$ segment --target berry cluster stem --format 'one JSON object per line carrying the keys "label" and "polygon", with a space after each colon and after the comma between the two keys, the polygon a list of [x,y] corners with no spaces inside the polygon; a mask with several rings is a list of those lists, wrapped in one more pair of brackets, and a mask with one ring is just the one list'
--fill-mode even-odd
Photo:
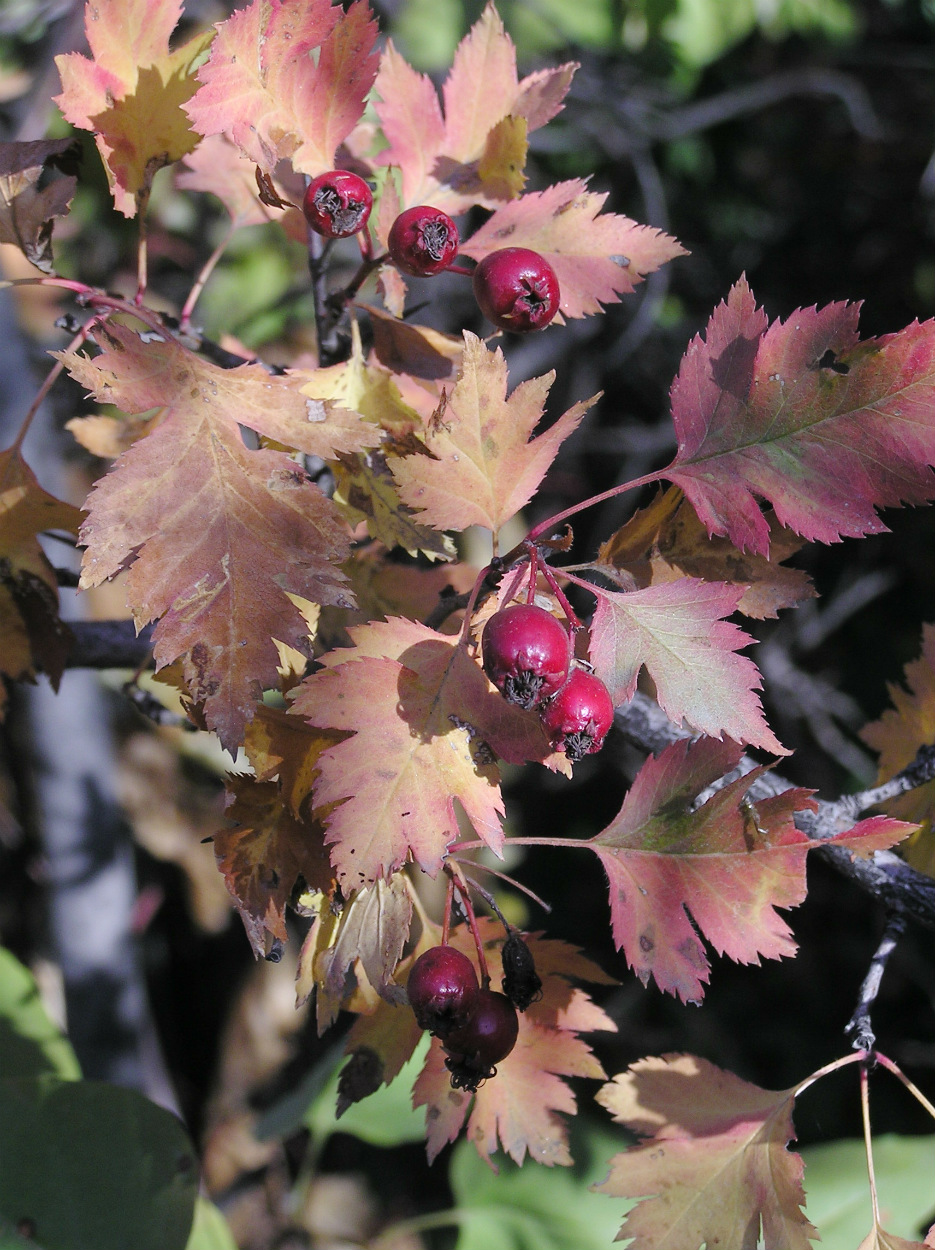
{"label": "berry cluster stem", "polygon": [[[476,917],[470,895],[470,891],[458,866],[448,861],[445,865],[444,869],[449,878],[449,882],[452,888],[457,890],[474,941],[481,977],[481,988],[488,989],[490,982],[490,976],[485,954],[477,925]],[[446,920],[450,910],[446,907]]]}

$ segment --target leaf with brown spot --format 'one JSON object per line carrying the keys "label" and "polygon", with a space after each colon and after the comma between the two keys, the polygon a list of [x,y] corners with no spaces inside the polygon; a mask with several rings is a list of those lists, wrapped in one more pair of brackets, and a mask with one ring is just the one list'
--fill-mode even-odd
{"label": "leaf with brown spot", "polygon": [[163,420],[125,452],[92,492],[81,539],[86,545],[81,585],[92,587],[127,569],[127,599],[138,627],[157,618],[153,650],[159,668],[181,657],[193,702],[204,703],[206,720],[228,748],[236,748],[263,689],[278,685],[278,654],[274,639],[297,648],[308,635],[308,623],[289,595],[319,603],[350,604],[352,600],[340,564],[350,553],[346,530],[337,510],[288,455],[275,451],[246,449],[239,424],[310,454],[330,456],[366,442],[375,429],[356,415],[304,397],[292,377],[272,377],[253,364],[225,372],[170,340],[146,342],[125,328],[114,326],[99,334],[107,347],[94,360],[72,353],[61,356],[70,372],[100,399],[136,413],[164,404]]}

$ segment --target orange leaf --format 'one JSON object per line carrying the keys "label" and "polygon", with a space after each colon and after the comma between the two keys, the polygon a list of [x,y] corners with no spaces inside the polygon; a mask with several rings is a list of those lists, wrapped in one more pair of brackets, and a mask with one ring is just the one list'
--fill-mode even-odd
{"label": "orange leaf", "polygon": [[705,1244],[724,1250],[754,1250],[760,1238],[768,1246],[781,1246],[788,1250],[808,1250],[818,1235],[801,1210],[805,1201],[802,1158],[786,1149],[794,1134],[791,1116],[796,1090],[766,1091],[689,1054],[644,1059],[603,1087],[596,1098],[615,1118],[645,1140],[612,1159],[609,1177],[596,1190],[616,1197],[643,1198],[627,1215],[617,1239],[633,1238],[631,1250],[699,1250]]}
{"label": "orange leaf", "polygon": [[[467,1120],[467,1135],[486,1162],[499,1146],[520,1165],[526,1155],[544,1165],[571,1165],[566,1126],[557,1113],[575,1114],[575,1096],[562,1077],[600,1077],[603,1070],[588,1046],[577,1036],[578,1031],[615,1030],[614,1024],[569,978],[608,984],[612,979],[568,944],[531,935],[526,938],[543,984],[542,999],[519,1015],[519,1036],[513,1052],[497,1065],[496,1075],[482,1084],[475,1095],[452,1089],[440,1042],[434,1039],[424,1068],[413,1087],[413,1104],[427,1106],[428,1157],[431,1162],[447,1142],[454,1140]],[[494,987],[502,980],[498,926],[485,918],[479,922]],[[464,926],[452,933],[452,945],[472,956],[472,939]]]}
{"label": "orange leaf", "polygon": [[560,312],[567,317],[581,317],[600,312],[602,304],[617,303],[621,293],[630,293],[645,276],[686,251],[676,240],[656,229],[615,214],[599,214],[608,194],[588,192],[584,181],[577,179],[553,185],[542,192],[532,192],[497,209],[484,225],[462,244],[461,252],[478,261],[503,247],[525,247],[538,252],[550,263],[558,278],[561,294]]}
{"label": "orange leaf", "polygon": [[346,892],[396,872],[410,855],[429,875],[436,876],[447,848],[460,832],[454,806],[456,799],[479,836],[498,853],[502,842],[502,808],[496,754],[511,761],[546,758],[550,751],[537,717],[506,703],[490,684],[479,665],[456,640],[411,621],[397,618],[349,630],[356,646],[324,656],[325,670],[306,678],[295,695],[293,710],[312,724],[352,732],[354,736],[322,754],[315,804],[339,804],[328,819],[328,838],[338,878]]}
{"label": "orange leaf", "polygon": [[215,367],[170,341],[143,343],[138,336],[116,325],[100,336],[108,347],[93,361],[75,354],[62,356],[70,372],[99,398],[136,413],[164,403],[164,419],[125,453],[93,490],[81,539],[87,544],[81,584],[93,587],[128,567],[127,596],[137,625],[162,617],[153,637],[159,668],[181,657],[193,701],[204,702],[207,721],[228,748],[236,747],[263,688],[277,685],[278,654],[274,639],[301,648],[309,627],[289,594],[320,603],[351,604],[345,576],[337,566],[349,553],[346,532],[333,504],[307,479],[299,466],[284,453],[245,448],[238,422],[312,454],[334,455],[335,445],[359,446],[373,429],[353,414],[305,399],[291,377],[272,377],[252,364],[228,371]]}
{"label": "orange leaf", "polygon": [[554,373],[525,381],[507,398],[507,366],[501,349],[489,351],[479,338],[465,330],[465,344],[460,373],[450,397],[433,420],[424,440],[432,458],[416,455],[390,462],[404,502],[418,511],[420,520],[436,528],[461,530],[475,523],[496,531],[531,499],[562,443],[573,431],[595,399],[576,404],[539,437],[528,441],[542,415]]}
{"label": "orange leaf", "polygon": [[345,13],[329,0],[314,0],[301,4],[255,0],[220,25],[210,58],[197,74],[202,84],[191,100],[187,110],[196,129],[205,135],[224,133],[251,161],[271,173],[279,161],[288,158],[299,173],[316,175],[334,167],[335,151],[359,120],[378,65],[373,50],[377,29],[365,0],[356,0]]}
{"label": "orange leaf", "polygon": [[74,52],[56,57],[64,91],[56,100],[68,122],[94,133],[118,210],[128,217],[135,216],[157,170],[193,150],[198,140],[182,108],[195,89],[193,66],[214,35],[209,28],[172,53],[168,42],[182,12],[182,0],[88,0],[85,10],[85,27],[92,58]]}

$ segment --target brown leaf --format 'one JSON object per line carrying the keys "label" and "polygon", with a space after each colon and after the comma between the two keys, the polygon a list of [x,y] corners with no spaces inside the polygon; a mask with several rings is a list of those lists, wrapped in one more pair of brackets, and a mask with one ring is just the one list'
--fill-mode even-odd
{"label": "brown leaf", "polygon": [[671,486],[628,520],[625,525],[602,544],[594,566],[626,574],[637,588],[673,581],[685,576],[745,586],[736,609],[754,619],[774,619],[780,611],[816,594],[808,575],[803,571],[782,566],[805,542],[770,516],[771,538],[768,558],[738,550],[726,537],[710,537],[680,490]]}
{"label": "brown leaf", "polygon": [[78,181],[71,175],[58,178],[39,189],[39,178],[60,158],[74,146],[70,138],[56,141],[0,142],[0,243],[11,243],[19,247],[30,262],[46,274],[53,270],[51,242],[53,219],[66,214]]}
{"label": "brown leaf", "polygon": [[38,668],[44,670],[57,686],[72,644],[72,634],[59,618],[56,576],[38,541],[38,534],[51,529],[76,534],[81,516],[80,510],[48,494],[41,487],[16,447],[0,452],[0,645],[0,671],[16,680],[30,679]]}

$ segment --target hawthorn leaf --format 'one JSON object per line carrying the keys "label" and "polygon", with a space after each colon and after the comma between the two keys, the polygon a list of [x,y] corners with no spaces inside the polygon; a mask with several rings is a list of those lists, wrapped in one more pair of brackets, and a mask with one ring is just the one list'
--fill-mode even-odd
{"label": "hawthorn leaf", "polygon": [[[888,690],[892,707],[884,712],[878,720],[865,726],[860,735],[869,746],[879,753],[878,782],[885,782],[912,762],[920,747],[935,742],[935,625],[924,624],[920,657],[906,665],[904,672],[905,688],[889,683]],[[904,849],[903,855],[913,867],[935,877],[935,835],[932,828],[935,817],[935,781],[930,781],[888,802],[887,808],[895,817],[920,823],[923,827]]]}
{"label": "hawthorn leaf", "polygon": [[[533,934],[526,938],[543,983],[541,1000],[519,1015],[519,1033],[515,1049],[497,1065],[496,1077],[481,1084],[475,1095],[452,1089],[439,1039],[433,1039],[424,1067],[413,1088],[414,1106],[426,1105],[427,1153],[431,1163],[445,1144],[457,1137],[464,1125],[481,1158],[494,1167],[491,1157],[499,1147],[520,1165],[526,1157],[547,1166],[572,1164],[564,1115],[575,1115],[575,1096],[563,1077],[601,1077],[601,1065],[578,1032],[617,1029],[611,1020],[571,979],[612,984],[604,972],[569,945]],[[494,921],[482,917],[478,922],[493,985],[499,987],[503,973],[500,951],[503,938]],[[474,944],[464,925],[452,931],[452,944],[471,957]]]}
{"label": "hawthorn leaf", "polygon": [[206,721],[230,750],[237,746],[263,688],[277,685],[278,655],[274,640],[301,648],[309,627],[290,595],[318,603],[351,604],[347,580],[338,566],[350,551],[345,528],[337,511],[290,457],[278,451],[246,449],[238,423],[310,454],[333,455],[337,447],[360,446],[374,429],[355,415],[304,398],[292,377],[270,377],[257,365],[221,370],[169,340],[146,342],[125,328],[113,326],[97,334],[106,347],[94,361],[71,352],[61,356],[69,371],[101,400],[136,413],[163,403],[163,420],[125,452],[92,492],[81,536],[86,546],[81,585],[93,587],[127,569],[127,599],[138,627],[158,618],[153,649],[159,669],[181,657],[192,700],[204,704]]}
{"label": "hawthorn leaf", "polygon": [[874,1228],[860,1244],[857,1250],[924,1250],[932,1244],[927,1238],[925,1242],[911,1241],[888,1232],[875,1222]]}
{"label": "hawthorn leaf", "polygon": [[678,487],[671,487],[657,495],[652,504],[638,511],[600,547],[594,568],[634,589],[675,581],[685,576],[735,585],[742,591],[736,610],[754,619],[776,618],[780,609],[791,607],[817,594],[807,573],[782,564],[805,544],[800,538],[771,519],[769,558],[740,551],[725,538],[709,535]]}
{"label": "hawthorn leaf", "polygon": [[392,978],[409,934],[413,908],[411,896],[403,875],[398,873],[356,892],[337,913],[323,895],[319,899],[319,911],[301,949],[297,972],[297,1006],[302,1006],[315,988],[318,1032],[322,1034],[333,1022],[357,984],[355,971],[358,961],[368,983],[387,1001],[398,1006],[406,1001],[405,989]]}
{"label": "hawthorn leaf", "polygon": [[[350,612],[342,610],[340,636],[329,636],[329,642],[346,646],[348,642],[345,624],[363,624],[370,620],[401,616],[416,620],[422,620],[437,613],[447,598],[453,615],[457,610],[457,595],[469,593],[480,569],[461,561],[450,565],[435,564],[428,566],[401,564],[374,543],[367,547],[356,549],[351,559],[344,564],[343,569],[349,578],[358,607]],[[325,612],[325,629],[328,624],[328,611]]]}
{"label": "hawthorn leaf", "polygon": [[825,845],[829,844],[843,847],[859,858],[868,858],[877,851],[889,849],[917,831],[919,827],[918,823],[906,822],[881,815],[866,818],[849,828],[823,840],[820,844]]}
{"label": "hawthorn leaf", "polygon": [[419,520],[435,528],[462,530],[476,523],[496,531],[530,501],[563,441],[571,434],[596,398],[574,405],[545,432],[530,441],[533,430],[540,421],[555,372],[523,382],[507,397],[507,364],[500,348],[490,351],[478,337],[465,330],[462,362],[456,385],[431,422],[424,441],[431,456],[415,455],[392,460],[391,467],[403,501],[419,513]]}
{"label": "hawthorn leaf", "polygon": [[0,452],[0,672],[14,680],[30,680],[39,668],[47,673],[54,687],[58,686],[74,637],[59,617],[56,575],[37,538],[45,530],[60,530],[77,536],[81,518],[81,510],[48,494],[41,487],[16,445]]}
{"label": "hawthorn leaf", "polygon": [[412,324],[391,316],[379,309],[371,306],[368,310],[374,342],[374,354],[380,363],[395,374],[406,374],[433,382],[444,381],[454,377],[463,352],[463,342],[461,338],[445,334],[430,327]]}
{"label": "hawthorn leaf", "polygon": [[68,211],[78,180],[70,175],[55,178],[40,190],[38,185],[40,177],[56,164],[73,146],[70,139],[53,141],[0,142],[0,243],[11,243],[18,247],[32,264],[46,274],[53,270],[51,242],[53,219],[64,215]]}
{"label": "hawthorn leaf", "polygon": [[629,1239],[633,1250],[701,1250],[703,1244],[725,1250],[756,1250],[758,1243],[793,1250],[808,1250],[818,1234],[804,1215],[803,1160],[787,1148],[795,1136],[791,1113],[797,1090],[767,1091],[692,1055],[668,1055],[641,1060],[603,1087],[596,1097],[615,1119],[644,1139],[611,1160],[610,1175],[595,1190],[615,1197],[642,1198],[625,1218],[617,1240]]}
{"label": "hawthorn leaf", "polygon": [[461,245],[461,252],[479,262],[492,252],[508,246],[529,248],[541,254],[555,270],[561,293],[560,312],[566,317],[576,318],[599,313],[602,305],[619,302],[621,294],[631,293],[644,277],[675,257],[688,254],[676,240],[658,230],[616,214],[599,214],[608,194],[589,192],[583,179],[557,183],[541,192],[532,192],[498,208],[474,234]]}
{"label": "hawthorn leaf", "polygon": [[364,522],[371,537],[378,540],[388,548],[400,547],[413,556],[420,553],[430,559],[452,560],[455,553],[453,544],[448,536],[419,522],[410,508],[401,501],[397,484],[384,453],[378,449],[341,457],[333,466],[335,481],[334,501],[351,524]]}
{"label": "hawthorn leaf", "polygon": [[85,29],[92,57],[75,52],[55,57],[64,90],[55,100],[68,122],[94,133],[117,209],[127,217],[134,217],[148,194],[155,172],[192,151],[199,140],[182,108],[195,90],[194,67],[215,33],[210,27],[172,52],[168,43],[182,13],[182,0],[86,0]]}
{"label": "hawthorn leaf", "polygon": [[521,194],[526,181],[524,172],[528,150],[527,125],[526,117],[507,115],[490,130],[478,166],[478,175],[487,194],[492,198],[500,200],[512,200]]}
{"label": "hawthorn leaf", "polygon": [[269,938],[286,941],[285,909],[298,877],[321,888],[330,886],[332,876],[321,828],[314,822],[299,820],[283,806],[280,788],[275,782],[234,775],[227,780],[228,794],[227,818],[232,824],[214,834],[215,854],[256,956],[265,957],[269,950]]}
{"label": "hawthorn leaf", "polygon": [[701,1001],[710,968],[699,933],[721,954],[742,963],[793,955],[796,948],[789,928],[774,909],[798,906],[806,895],[805,862],[811,842],[792,822],[796,811],[816,809],[809,791],[795,788],[757,802],[753,811],[741,801],[761,769],[757,768],[716,791],[699,809],[692,806],[703,789],[738,765],[743,750],[734,742],[704,738],[678,741],[645,762],[626,795],[619,812],[605,829],[585,843],[598,855],[609,879],[611,917],[614,940],[645,985],[652,975],[660,988],[690,1002]]}
{"label": "hawthorn leaf", "polygon": [[261,201],[257,193],[256,168],[224,134],[213,134],[202,138],[197,147],[183,158],[182,169],[176,176],[176,185],[185,190],[210,193],[220,200],[231,219],[233,228],[265,224],[274,220],[281,220],[281,213],[273,211]]}
{"label": "hawthorn leaf", "polygon": [[705,333],[692,340],[671,390],[671,406],[678,439],[678,454],[663,475],[683,490],[710,534],[726,535],[736,547],[767,556],[770,529],[757,500],[769,501],[779,522],[809,540],[827,542],[885,531],[877,508],[924,503],[935,495],[935,341],[935,321],[912,324],[892,335],[860,341],[857,330],[859,305],[840,303],[797,311],[787,320],[770,323],[742,278],[712,315]]}
{"label": "hawthorn leaf", "polygon": [[503,807],[495,756],[514,762],[547,759],[549,748],[537,717],[509,704],[491,686],[478,663],[453,639],[412,621],[396,618],[350,629],[354,647],[335,650],[322,658],[323,670],[305,679],[295,693],[292,710],[313,725],[351,732],[354,736],[322,753],[314,804],[337,804],[327,821],[334,867],[344,892],[366,886],[397,871],[410,856],[431,876],[437,875],[448,847],[459,833],[454,804],[456,799],[479,837],[498,854],[501,848]]}
{"label": "hawthorn leaf", "polygon": [[366,0],[356,0],[345,12],[329,0],[313,0],[301,5],[280,0],[256,0],[219,25],[210,57],[197,73],[201,84],[186,107],[195,128],[204,135],[223,133],[255,164],[271,174],[280,160],[289,160],[297,172],[313,176],[334,168],[336,150],[357,124],[376,74],[377,57],[373,49],[378,31]]}
{"label": "hawthorn leaf", "polygon": [[[492,2],[487,4],[478,20],[458,46],[450,74],[443,85],[444,115],[431,79],[413,70],[390,43],[383,54],[375,83],[376,109],[388,146],[376,157],[379,163],[400,168],[403,206],[427,202],[456,216],[476,203],[491,207],[516,193],[526,154],[519,155],[520,120],[524,136],[548,122],[561,108],[577,64],[571,63],[538,72],[518,81],[515,48]],[[517,164],[517,170],[495,179],[485,178],[480,168],[486,157],[489,173],[492,151],[507,139],[507,129],[491,140],[490,135],[510,117],[512,130],[508,145],[513,159],[497,165]]]}
{"label": "hawthorn leaf", "polygon": [[596,673],[607,685],[615,706],[632,697],[643,664],[655,683],[657,700],[669,718],[677,724],[684,720],[703,733],[749,743],[777,754],[787,754],[767,724],[756,692],[762,681],[754,662],[735,653],[753,640],[736,625],[723,619],[736,610],[742,591],[738,586],[684,577],[677,581],[630,592],[613,592],[588,584],[597,601],[591,629],[590,657]]}

